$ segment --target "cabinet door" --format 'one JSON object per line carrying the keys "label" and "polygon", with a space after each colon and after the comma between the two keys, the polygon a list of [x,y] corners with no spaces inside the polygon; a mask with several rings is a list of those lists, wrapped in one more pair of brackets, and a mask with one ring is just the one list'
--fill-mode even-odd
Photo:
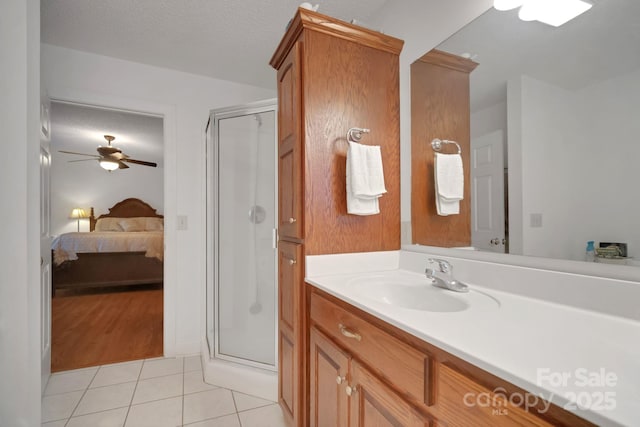
{"label": "cabinet door", "polygon": [[348,379],[348,372],[349,356],[342,351],[325,336],[315,328],[312,328],[310,334],[310,427],[347,427],[348,421],[348,397],[345,391]]}
{"label": "cabinet door", "polygon": [[298,41],[293,47],[282,64],[278,71],[278,146],[279,234],[284,237],[301,239],[303,230],[302,217],[302,171],[301,167],[302,155],[301,120],[301,91],[300,45]]}
{"label": "cabinet door", "polygon": [[351,370],[350,390],[346,390],[351,394],[350,427],[366,427],[371,426],[382,427],[386,426],[393,427],[399,426],[412,427],[432,427],[432,421],[418,412],[385,384],[374,376],[365,368],[356,361],[352,361]]}
{"label": "cabinet door", "polygon": [[[549,426],[553,425],[531,413],[510,403],[504,393],[498,394],[499,387],[494,390],[489,389],[444,364],[440,364],[438,378],[440,415],[445,423],[452,426],[463,425],[485,425],[495,427],[525,426],[536,427]],[[526,398],[521,396],[517,401],[521,401]]]}
{"label": "cabinet door", "polygon": [[303,325],[301,320],[302,288],[302,245],[281,241],[278,250],[279,257],[278,276],[278,334],[279,402],[290,425],[301,425],[301,407],[302,379],[304,372],[302,368],[302,351],[301,337]]}

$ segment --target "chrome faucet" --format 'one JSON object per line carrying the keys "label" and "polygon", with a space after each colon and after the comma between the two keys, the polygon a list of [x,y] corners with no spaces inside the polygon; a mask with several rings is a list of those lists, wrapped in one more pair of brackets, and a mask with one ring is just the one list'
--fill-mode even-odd
{"label": "chrome faucet", "polygon": [[[434,286],[457,292],[468,292],[469,289],[468,285],[458,281],[453,278],[453,267],[447,260],[432,258],[427,259],[428,266],[425,270],[426,277],[431,280]],[[430,268],[430,264],[437,264],[437,269]]]}

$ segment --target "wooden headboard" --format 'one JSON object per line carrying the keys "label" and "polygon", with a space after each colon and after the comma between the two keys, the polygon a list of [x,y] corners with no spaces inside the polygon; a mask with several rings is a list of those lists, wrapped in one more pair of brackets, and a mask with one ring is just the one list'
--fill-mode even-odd
{"label": "wooden headboard", "polygon": [[94,208],[91,206],[89,219],[90,225],[90,231],[94,231],[97,220],[101,218],[114,217],[122,218],[141,217],[154,217],[163,218],[163,215],[157,214],[156,209],[153,209],[148,203],[136,198],[129,198],[115,204],[112,208],[109,209],[109,213],[101,215],[95,219],[94,212]]}

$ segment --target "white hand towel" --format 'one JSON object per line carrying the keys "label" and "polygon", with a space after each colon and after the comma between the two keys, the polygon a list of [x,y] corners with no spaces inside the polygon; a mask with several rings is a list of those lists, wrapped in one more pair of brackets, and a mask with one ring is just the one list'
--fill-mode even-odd
{"label": "white hand towel", "polygon": [[459,214],[459,202],[463,200],[464,188],[464,177],[462,159],[460,154],[447,154],[435,153],[434,170],[434,174],[436,201],[436,206],[438,215],[445,216]]}
{"label": "white hand towel", "polygon": [[349,214],[362,215],[371,215],[379,213],[379,206],[378,199],[382,194],[386,193],[382,162],[381,151],[379,146],[370,146],[349,142],[349,147],[347,153],[346,178],[347,202],[347,211]]}

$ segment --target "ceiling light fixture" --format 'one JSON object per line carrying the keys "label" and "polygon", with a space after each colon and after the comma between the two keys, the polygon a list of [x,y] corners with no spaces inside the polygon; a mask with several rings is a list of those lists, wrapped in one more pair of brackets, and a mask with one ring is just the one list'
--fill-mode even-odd
{"label": "ceiling light fixture", "polygon": [[513,9],[522,6],[524,2],[524,0],[494,0],[494,8],[501,11],[505,11]]}
{"label": "ceiling light fixture", "polygon": [[106,159],[102,159],[100,160],[99,161],[99,165],[104,169],[108,171],[112,171],[118,169],[120,164],[116,161],[114,161]]}
{"label": "ceiling light fixture", "polygon": [[498,10],[508,10],[520,7],[518,15],[521,20],[526,21],[531,21],[535,20],[556,27],[560,26],[590,9],[593,5],[582,0],[494,0],[494,8]]}

